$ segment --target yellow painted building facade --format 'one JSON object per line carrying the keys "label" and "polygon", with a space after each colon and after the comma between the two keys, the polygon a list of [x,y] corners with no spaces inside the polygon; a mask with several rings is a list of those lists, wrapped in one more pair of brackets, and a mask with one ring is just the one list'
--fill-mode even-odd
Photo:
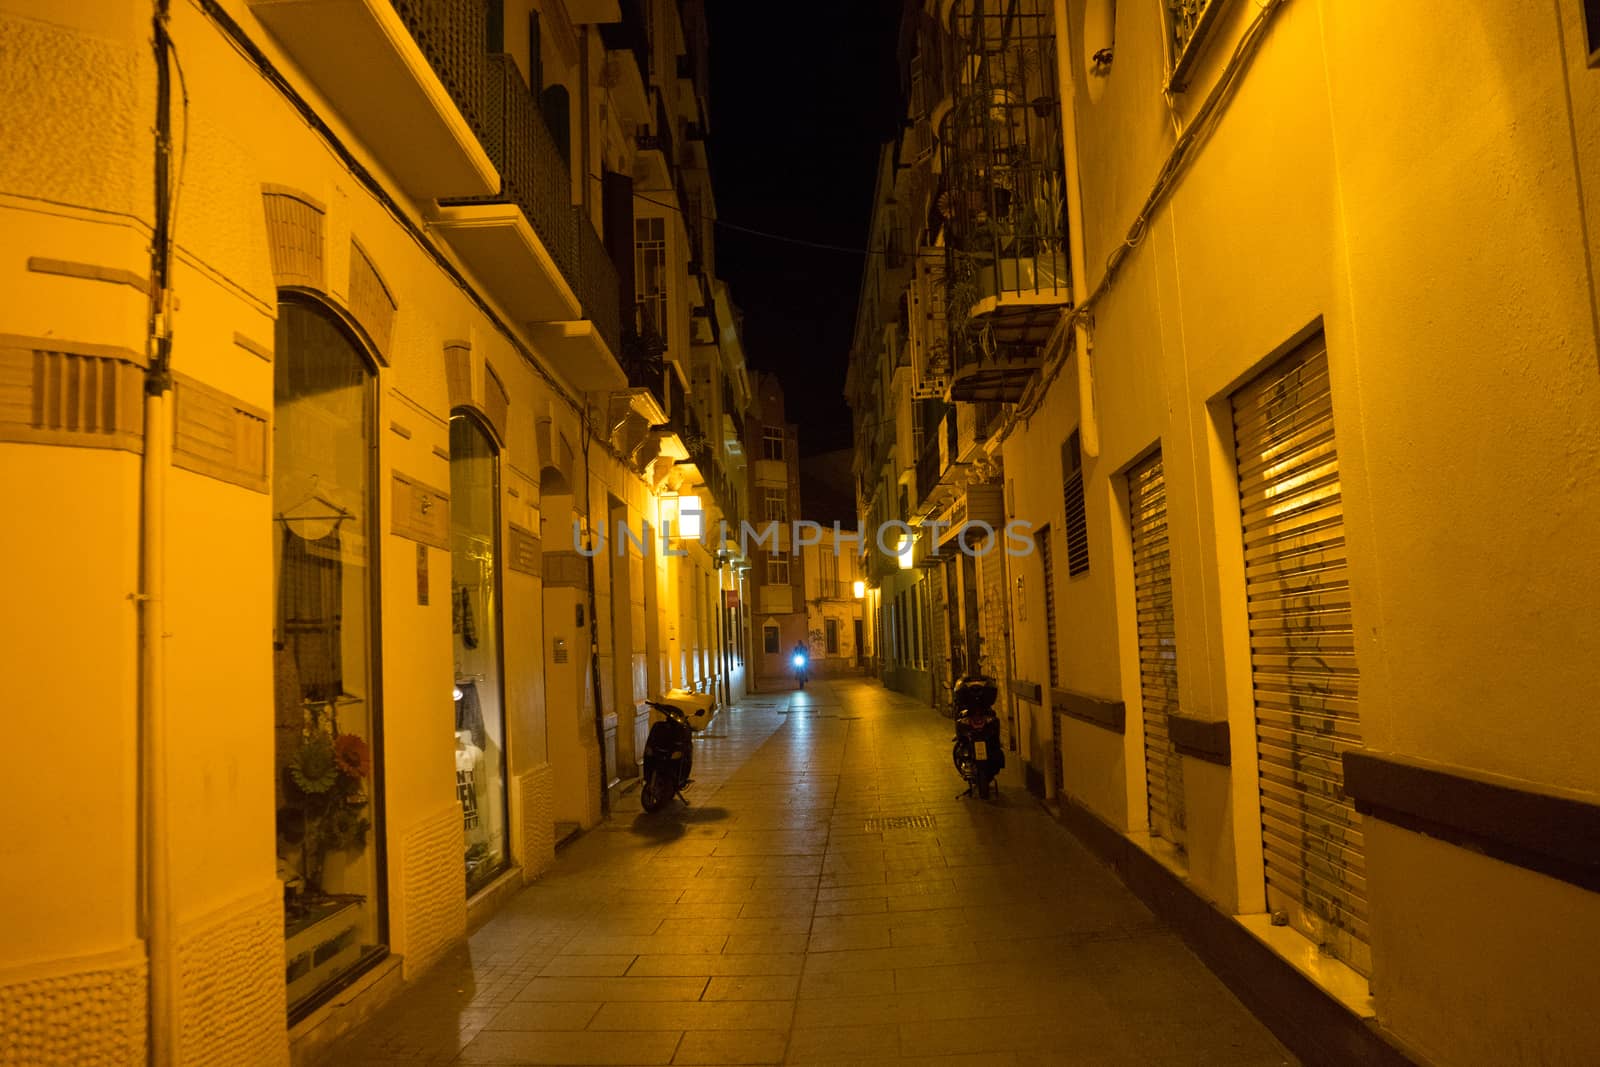
{"label": "yellow painted building facade", "polygon": [[[3,700],[38,740],[1,759],[8,805],[0,909],[0,1037],[21,1062],[277,1063],[302,1055],[342,1032],[459,942],[472,923],[552,862],[557,836],[600,819],[603,781],[635,776],[644,698],[675,685],[732,693],[710,598],[679,591],[714,582],[711,557],[664,558],[654,537],[726,442],[689,442],[690,316],[711,276],[686,253],[691,227],[709,241],[712,206],[703,170],[680,178],[688,129],[704,128],[704,79],[676,78],[679,55],[703,72],[703,11],[666,3],[284,3],[174,2],[156,33],[153,4],[0,4],[8,112],[0,172],[8,295],[0,304],[0,482],[17,505],[0,546],[7,561]],[[640,289],[634,188],[666,177],[649,210],[671,221],[660,271]],[[648,296],[686,326],[641,365],[637,308]],[[586,560],[573,532],[623,521],[648,547]]]}
{"label": "yellow painted building facade", "polygon": [[[1064,136],[1049,148],[1066,188],[1058,209],[1065,241],[1031,245],[1069,258],[1073,273],[1049,338],[1034,348],[988,451],[1003,463],[1004,515],[1042,532],[1035,551],[1006,560],[1013,658],[1005,670],[1029,784],[1120,868],[1179,890],[1201,943],[1239,948],[1231,960],[1276,959],[1279,988],[1314,988],[1345,1021],[1423,1063],[1588,1063],[1600,1050],[1582,946],[1600,935],[1592,846],[1583,843],[1600,804],[1600,735],[1593,726],[1597,512],[1600,508],[1600,347],[1592,206],[1600,173],[1600,23],[1578,1],[1484,5],[1070,0],[1022,7],[1051,17],[1055,48],[1031,56],[1056,68]],[[978,66],[955,64],[943,103],[919,98],[933,55],[914,50],[909,130],[891,151],[904,175],[927,137],[956,131]],[[865,515],[884,514],[867,416],[889,417],[869,378],[853,367]],[[1040,185],[989,159],[988,221],[1002,229]],[[960,235],[959,170],[936,171],[928,247]],[[954,0],[912,14],[958,39],[979,5]],[[1015,88],[1000,85],[977,107],[1003,138]],[[905,191],[880,180],[877,218],[888,220]],[[1270,1017],[1285,1001],[1245,998],[1289,1032],[1306,1018]],[[975,348],[979,373],[1007,358],[1003,343]],[[871,364],[878,338],[858,327],[856,363]],[[876,324],[916,320],[881,311]]]}

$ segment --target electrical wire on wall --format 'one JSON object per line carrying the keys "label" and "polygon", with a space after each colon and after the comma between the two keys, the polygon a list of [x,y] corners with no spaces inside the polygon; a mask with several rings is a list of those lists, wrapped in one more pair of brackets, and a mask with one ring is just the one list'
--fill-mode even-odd
{"label": "electrical wire on wall", "polygon": [[[170,827],[171,817],[165,646],[166,479],[171,465],[172,430],[169,408],[171,389],[172,318],[171,265],[175,248],[176,216],[187,152],[188,93],[170,32],[170,0],[155,0],[151,22],[156,78],[156,110],[154,126],[153,216],[150,257],[150,297],[147,314],[147,366],[144,384],[144,439],[141,457],[139,590],[131,595],[139,610],[138,791],[139,924],[147,958],[149,1061],[159,1067],[178,1061],[178,1024],[174,990],[176,966],[174,905],[172,896]],[[174,161],[172,81],[176,69],[183,128],[180,151]]]}
{"label": "electrical wire on wall", "polygon": [[585,407],[581,422],[581,452],[583,460],[584,496],[584,515],[591,543],[589,551],[584,552],[587,571],[588,624],[590,644],[591,683],[593,687],[594,726],[596,735],[599,772],[599,800],[602,819],[610,814],[610,800],[605,742],[604,709],[602,705],[602,675],[598,629],[595,561],[595,549],[605,542],[603,533],[597,545],[592,513],[591,492],[592,480],[589,457],[591,440],[593,436],[589,409]]}

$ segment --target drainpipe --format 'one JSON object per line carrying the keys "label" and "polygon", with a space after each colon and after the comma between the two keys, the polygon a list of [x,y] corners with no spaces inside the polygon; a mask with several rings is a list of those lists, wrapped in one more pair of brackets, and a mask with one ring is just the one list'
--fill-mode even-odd
{"label": "drainpipe", "polygon": [[[1068,237],[1073,303],[1075,309],[1082,306],[1089,293],[1084,244],[1083,208],[1075,114],[1075,83],[1072,75],[1073,47],[1068,18],[1067,0],[1054,0],[1054,15],[1058,42],[1057,55],[1058,79],[1060,84],[1066,192],[1069,232]],[[1085,457],[1098,457],[1100,450],[1099,428],[1095,405],[1091,342],[1086,317],[1079,316],[1075,323],[1078,388],[1080,403],[1080,444]]]}
{"label": "drainpipe", "polygon": [[149,1062],[156,1067],[165,1067],[176,1059],[169,817],[164,631],[166,478],[170,463],[171,315],[170,290],[172,139],[168,0],[157,0],[152,21],[157,77],[154,178],[155,201],[151,259],[151,295],[148,316],[148,364],[145,385],[141,528],[141,591],[133,596],[140,608],[139,790],[142,923],[148,961],[148,994]]}

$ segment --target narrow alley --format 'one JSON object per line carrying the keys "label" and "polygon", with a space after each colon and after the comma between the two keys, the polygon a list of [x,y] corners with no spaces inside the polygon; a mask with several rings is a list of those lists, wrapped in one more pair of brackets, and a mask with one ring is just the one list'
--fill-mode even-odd
{"label": "narrow alley", "polygon": [[962,798],[949,757],[949,724],[929,708],[868,681],[837,681],[794,693],[755,695],[721,719],[697,746],[692,802],[645,817],[630,792],[609,819],[561,852],[553,869],[471,935],[468,942],[325,1054],[329,1064],[763,1064],[768,1063],[1283,1064],[1291,1057],[1210,972],[1024,790],[1008,785],[992,803]]}

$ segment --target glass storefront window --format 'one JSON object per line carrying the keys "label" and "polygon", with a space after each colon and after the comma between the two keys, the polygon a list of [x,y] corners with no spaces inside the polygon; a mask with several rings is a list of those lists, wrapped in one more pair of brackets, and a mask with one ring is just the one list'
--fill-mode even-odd
{"label": "glass storefront window", "polygon": [[277,610],[274,635],[276,824],[279,874],[285,886],[286,977],[291,1014],[353,968],[383,954],[384,918],[377,852],[376,753],[372,627],[374,596],[372,559],[374,376],[361,351],[333,314],[310,302],[288,301],[281,304],[276,333],[272,550]]}
{"label": "glass storefront window", "polygon": [[451,461],[452,628],[454,635],[455,684],[454,689],[457,790],[462,809],[468,894],[478,891],[507,867],[509,858],[506,806],[506,738],[501,663],[501,618],[499,594],[499,530],[498,457],[494,443],[480,423],[471,415],[456,413],[450,423]]}

